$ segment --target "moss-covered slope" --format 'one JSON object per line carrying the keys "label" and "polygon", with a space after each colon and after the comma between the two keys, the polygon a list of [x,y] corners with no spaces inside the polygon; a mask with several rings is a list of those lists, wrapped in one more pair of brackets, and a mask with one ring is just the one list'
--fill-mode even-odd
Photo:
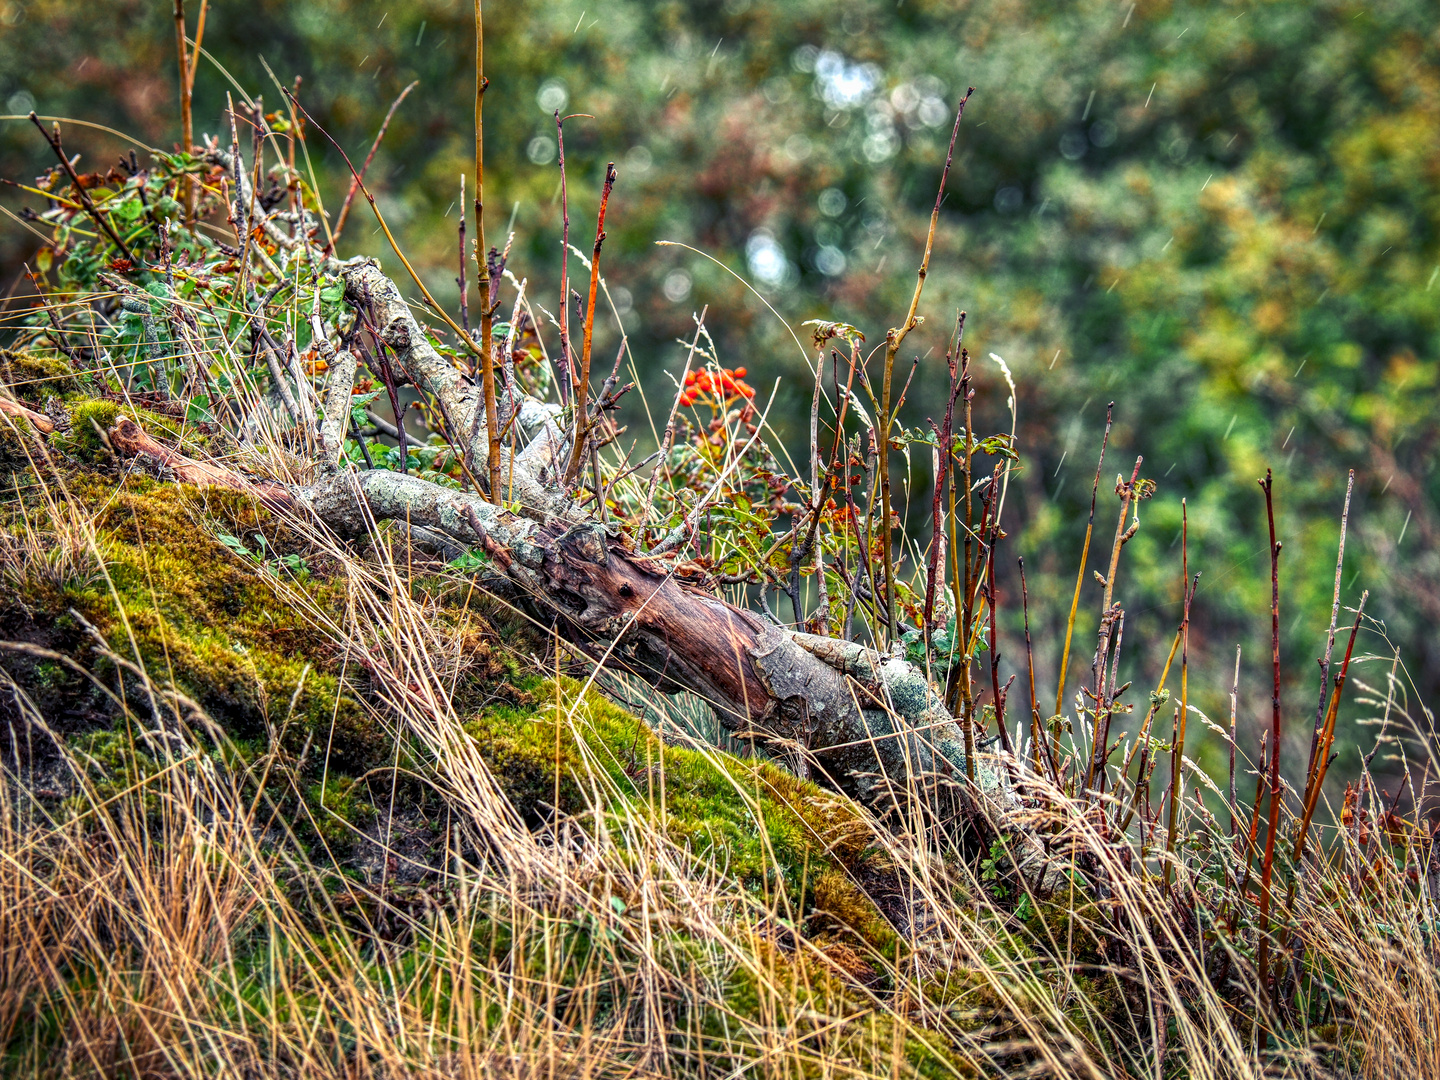
{"label": "moss-covered slope", "polygon": [[[5,432],[10,497],[3,512],[7,587],[0,599],[0,639],[26,644],[31,651],[8,650],[3,662],[56,735],[85,747],[103,783],[118,783],[134,766],[123,758],[151,752],[134,740],[103,687],[40,649],[62,654],[137,702],[148,692],[133,675],[117,680],[116,664],[98,655],[91,627],[117,656],[194,701],[221,730],[242,763],[284,756],[287,769],[270,769],[267,792],[310,857],[334,860],[337,869],[361,874],[378,863],[372,841],[386,834],[390,804],[402,807],[418,864],[437,859],[443,806],[417,775],[417,752],[372,687],[364,658],[343,647],[315,617],[317,610],[343,619],[352,585],[333,557],[319,553],[258,503],[230,492],[193,489],[134,472],[108,455],[100,434],[125,410],[162,438],[204,440],[207,436],[173,418],[70,396],[68,429],[49,442],[47,463],[36,446]],[[895,934],[861,884],[883,900],[891,873],[853,805],[767,762],[666,743],[638,719],[569,679],[542,681],[529,657],[545,645],[457,574],[432,565],[409,574],[408,584],[462,660],[449,689],[462,725],[524,821],[541,828],[559,812],[582,822],[597,812],[617,819],[636,814],[813,933],[888,953]],[[396,879],[425,877],[413,864]]]}

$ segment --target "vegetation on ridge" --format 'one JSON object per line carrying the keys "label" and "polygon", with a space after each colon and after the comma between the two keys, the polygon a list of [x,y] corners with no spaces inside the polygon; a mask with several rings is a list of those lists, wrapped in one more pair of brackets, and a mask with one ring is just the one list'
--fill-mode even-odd
{"label": "vegetation on ridge", "polygon": [[[850,652],[845,685],[895,726],[909,713],[870,673],[867,646],[911,659],[966,736],[962,765],[1006,775],[1005,798],[982,806],[967,787],[938,821],[920,776],[882,816],[804,778],[833,781],[822,756],[691,695],[658,694],[681,676],[617,658],[623,631],[586,639],[565,622],[565,600],[527,594],[497,570],[513,555],[476,525],[438,531],[399,515],[345,535],[274,494],[331,479],[412,473],[425,492],[478,492],[532,514],[523,494],[497,490],[499,440],[466,436],[365,297],[345,294],[300,120],[237,104],[227,142],[124,161],[107,175],[75,176],[55,132],[40,125],[62,163],[40,180],[48,252],[30,305],[6,323],[0,469],[11,493],[0,509],[0,675],[8,741],[0,757],[0,1068],[37,1075],[537,1075],[1005,1075],[1384,1076],[1440,1068],[1435,840],[1423,806],[1435,732],[1398,659],[1379,688],[1356,678],[1345,622],[1384,638],[1364,599],[1340,616],[1341,554],[1311,759],[1286,795],[1282,729],[1312,729],[1284,689],[1273,476],[1266,471],[1274,718],[1256,762],[1225,718],[1192,703],[1193,554],[1181,503],[1179,629],[1149,635],[1126,585],[1135,540],[1163,520],[1154,480],[1102,472],[1072,600],[1092,570],[1105,597],[1092,628],[1046,631],[1070,665],[1053,712],[1038,696],[1026,607],[996,577],[1006,493],[1027,475],[1015,387],[997,435],[977,417],[962,314],[946,344],[949,403],[942,424],[906,428],[904,337],[913,329],[947,185],[943,178],[909,315],[886,335],[827,320],[812,321],[808,475],[788,462],[754,370],[728,366],[707,312],[696,315],[671,387],[655,393],[657,455],[638,461],[609,415],[624,394],[620,357],[587,414],[568,390],[589,375],[603,222],[593,250],[591,300],[555,319],[517,278],[523,248],[479,252],[503,305],[470,314],[415,304],[445,376],[499,388],[505,413],[533,405],[570,438],[568,512],[604,521],[599,556],[649,561],[694,597],[725,598]],[[930,535],[903,528],[900,467],[915,456],[937,463]],[[1379,739],[1354,771],[1332,763],[1339,710],[1380,717]],[[1228,773],[1189,760],[1202,724],[1232,752]],[[1121,653],[1161,654],[1164,675],[1122,682]],[[1381,749],[1397,754],[1409,789],[1385,790],[1369,764]],[[1070,566],[1030,571],[1036,591],[1069,592]]]}

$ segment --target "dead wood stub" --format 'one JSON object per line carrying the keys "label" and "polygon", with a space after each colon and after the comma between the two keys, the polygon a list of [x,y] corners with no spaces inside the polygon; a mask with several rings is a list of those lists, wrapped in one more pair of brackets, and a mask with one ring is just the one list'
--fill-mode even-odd
{"label": "dead wood stub", "polygon": [[732,728],[760,720],[769,710],[772,701],[749,655],[758,643],[759,627],[756,617],[647,565],[598,524],[564,529],[551,524],[540,531],[550,540],[539,574],[546,586],[545,595],[588,651],[600,650],[665,692],[693,691],[709,702]]}

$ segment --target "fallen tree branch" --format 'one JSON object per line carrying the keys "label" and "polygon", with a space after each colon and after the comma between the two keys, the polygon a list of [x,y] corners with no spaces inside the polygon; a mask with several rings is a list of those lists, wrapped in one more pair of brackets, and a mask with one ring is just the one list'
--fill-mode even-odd
{"label": "fallen tree branch", "polygon": [[12,418],[21,418],[28,421],[37,431],[43,434],[51,434],[55,429],[54,423],[46,416],[8,399],[0,397],[0,413]]}
{"label": "fallen tree branch", "polygon": [[[118,453],[147,458],[181,482],[249,491],[277,510],[311,515],[342,538],[360,538],[378,522],[393,520],[485,553],[491,579],[516,592],[584,653],[637,675],[664,693],[691,692],[709,704],[727,730],[789,758],[800,772],[908,823],[952,817],[958,807],[983,805],[1008,817],[1021,806],[1004,769],[987,760],[974,762],[973,785],[967,780],[965,743],[959,726],[921,670],[898,654],[883,654],[862,645],[793,631],[771,623],[675,576],[670,560],[640,553],[614,528],[588,518],[563,493],[566,441],[543,402],[521,400],[517,425],[532,442],[511,460],[517,510],[404,473],[328,467],[308,486],[254,481],[222,467],[193,460],[149,438],[132,420],[124,419],[109,434]],[[393,283],[370,261],[344,268],[346,297],[366,314],[421,391],[436,397],[458,430],[470,430],[483,406],[477,386],[430,344]],[[321,442],[326,463],[335,461],[354,365],[343,361],[331,367]],[[1026,857],[1017,861],[1038,888],[1059,881],[1038,843],[1022,831]]]}

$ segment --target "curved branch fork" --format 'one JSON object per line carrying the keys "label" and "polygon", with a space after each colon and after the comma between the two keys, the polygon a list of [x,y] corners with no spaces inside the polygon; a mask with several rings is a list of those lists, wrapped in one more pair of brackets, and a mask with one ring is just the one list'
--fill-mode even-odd
{"label": "curved branch fork", "polygon": [[[1022,804],[1004,767],[978,760],[973,788],[967,783],[963,733],[921,671],[900,656],[880,654],[863,646],[783,629],[676,578],[666,561],[634,552],[623,537],[580,513],[558,487],[558,435],[542,415],[539,436],[512,461],[516,495],[525,515],[412,475],[387,471],[322,468],[313,484],[288,486],[248,479],[222,467],[189,459],[153,440],[127,418],[109,433],[118,452],[149,459],[180,482],[249,491],[279,511],[312,515],[340,537],[360,537],[382,520],[399,520],[437,532],[486,553],[492,573],[521,590],[533,606],[553,617],[561,633],[597,661],[644,679],[664,693],[691,692],[707,702],[729,730],[790,761],[795,769],[884,812],[896,811],[913,824],[956,805],[956,794],[981,806],[1022,837],[1015,858],[1038,888],[1051,888],[1060,881],[1036,838],[1017,823]],[[395,286],[368,261],[343,272],[352,302],[363,307],[424,392],[437,396],[457,429],[475,431],[480,394],[457,368],[432,348]]]}
{"label": "curved branch fork", "polygon": [[397,286],[383,274],[375,261],[366,259],[346,266],[342,271],[347,303],[367,313],[385,344],[394,352],[417,386],[437,398],[447,419],[469,432],[480,404],[480,392],[450,361],[436,350],[415,318]]}

